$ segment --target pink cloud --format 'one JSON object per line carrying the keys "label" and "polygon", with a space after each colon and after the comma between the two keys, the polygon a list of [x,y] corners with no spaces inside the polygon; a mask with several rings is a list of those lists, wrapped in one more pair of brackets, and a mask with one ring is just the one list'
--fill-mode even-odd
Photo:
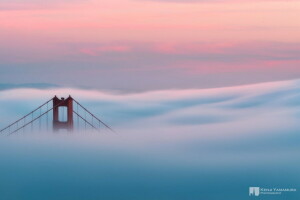
{"label": "pink cloud", "polygon": [[188,43],[183,44],[177,43],[164,43],[158,44],[153,46],[152,50],[159,53],[168,54],[190,54],[209,53],[223,53],[228,49],[232,48],[237,45],[236,44],[228,42],[224,42],[220,43],[200,43],[196,44]]}
{"label": "pink cloud", "polygon": [[229,63],[217,61],[189,61],[179,62],[168,67],[175,69],[179,69],[186,74],[193,75],[197,74],[201,75],[218,74],[222,74],[226,75],[231,74],[238,74],[257,73],[257,77],[262,73],[269,73],[271,76],[275,74],[285,73],[287,74],[298,73],[299,71],[300,60],[250,60],[247,62],[243,62]]}
{"label": "pink cloud", "polygon": [[80,51],[81,53],[92,56],[96,56],[103,53],[124,53],[129,52],[133,49],[129,46],[123,45],[103,45],[105,46],[95,47],[81,48]]}

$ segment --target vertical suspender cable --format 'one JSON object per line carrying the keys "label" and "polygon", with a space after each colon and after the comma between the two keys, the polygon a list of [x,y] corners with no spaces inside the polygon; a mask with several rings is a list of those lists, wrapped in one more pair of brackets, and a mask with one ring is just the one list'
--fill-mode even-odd
{"label": "vertical suspender cable", "polygon": [[[47,132],[48,130],[48,120],[49,122],[48,118],[48,114],[47,112],[46,120]],[[47,104],[47,111],[48,109],[48,102]]]}
{"label": "vertical suspender cable", "polygon": [[[39,130],[41,133],[41,117],[39,117]],[[40,116],[41,114],[41,108],[39,110],[40,112]]]}
{"label": "vertical suspender cable", "polygon": [[[31,123],[31,132],[33,132],[33,123]],[[33,121],[33,112],[31,115]]]}
{"label": "vertical suspender cable", "polygon": [[[26,118],[25,117],[23,123],[25,126],[26,121]],[[23,129],[23,134],[25,131],[25,127]]]}
{"label": "vertical suspender cable", "polygon": [[85,131],[86,129],[86,111],[85,113]]}
{"label": "vertical suspender cable", "polygon": [[[78,125],[77,129],[79,130],[79,119],[78,115],[76,115],[77,117],[77,127]],[[78,104],[76,102],[77,108],[77,113],[79,113],[78,110]]]}

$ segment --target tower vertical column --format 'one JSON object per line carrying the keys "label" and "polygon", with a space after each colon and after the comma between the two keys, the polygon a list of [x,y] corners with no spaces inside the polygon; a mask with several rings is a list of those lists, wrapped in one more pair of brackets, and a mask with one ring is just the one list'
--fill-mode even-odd
{"label": "tower vertical column", "polygon": [[73,131],[74,126],[73,123],[73,100],[71,96],[70,96],[66,99],[67,101],[67,117],[68,129],[69,131]]}

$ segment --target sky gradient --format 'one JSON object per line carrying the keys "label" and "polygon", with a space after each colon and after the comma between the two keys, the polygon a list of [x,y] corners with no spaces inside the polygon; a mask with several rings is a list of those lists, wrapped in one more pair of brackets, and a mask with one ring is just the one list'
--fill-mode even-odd
{"label": "sky gradient", "polygon": [[20,0],[2,0],[0,6],[0,84],[46,83],[66,86],[87,87],[110,90],[135,91],[149,90],[218,87],[263,82],[293,79],[300,78],[300,20],[300,1],[260,0],[251,1],[237,0],[193,0],[189,1],[177,0],[128,0],[94,1],[72,0],[52,1],[30,0],[25,2]]}

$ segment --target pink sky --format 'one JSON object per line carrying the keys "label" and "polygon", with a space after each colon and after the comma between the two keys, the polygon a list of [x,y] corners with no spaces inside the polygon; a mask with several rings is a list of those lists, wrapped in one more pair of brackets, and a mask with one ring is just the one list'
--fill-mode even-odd
{"label": "pink sky", "polygon": [[[227,85],[242,84],[239,79],[246,77],[249,70],[254,72],[248,79],[248,83],[265,81],[289,79],[300,77],[299,59],[300,55],[300,1],[258,0],[253,1],[233,0],[194,0],[190,1],[176,0],[121,0],[99,1],[91,0],[87,1],[77,0],[50,1],[32,0],[25,1],[17,0],[5,0],[0,3],[0,61],[1,78],[3,83],[16,78],[20,82],[47,82],[63,84],[76,85],[73,80],[78,74],[123,77],[122,81],[131,82],[131,75],[122,72],[127,71],[134,71],[134,76],[141,76],[149,79],[145,86],[151,88],[151,82],[159,82],[163,85],[166,80],[180,77],[187,80],[186,84],[182,81],[184,87],[195,87],[218,86],[222,85],[222,81],[218,84],[211,84],[209,79],[206,83],[198,82],[195,74],[214,74],[222,79],[220,73],[231,73],[229,77],[225,75],[223,83]],[[83,85],[88,86],[97,85],[95,76],[90,78],[94,81],[83,80]],[[17,73],[29,72],[32,76],[23,76],[21,81]],[[37,75],[43,71],[47,73],[41,78],[33,79],[33,75]],[[71,68],[73,72],[72,77],[63,77]],[[54,76],[60,68],[64,68],[59,77]],[[262,73],[262,77],[254,76],[255,73]],[[168,73],[171,77],[164,77],[162,73]],[[193,83],[189,83],[189,78],[194,79]],[[166,87],[172,87],[171,81]],[[105,85],[109,85],[106,79]],[[111,83],[118,85],[124,84]]]}

